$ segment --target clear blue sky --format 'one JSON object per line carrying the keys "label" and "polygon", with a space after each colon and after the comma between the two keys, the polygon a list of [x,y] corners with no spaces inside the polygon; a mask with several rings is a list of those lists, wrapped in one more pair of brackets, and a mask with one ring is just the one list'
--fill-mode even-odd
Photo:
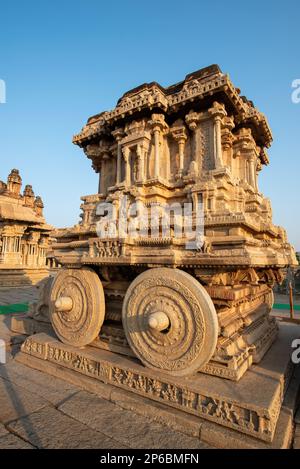
{"label": "clear blue sky", "polygon": [[291,82],[300,77],[299,42],[300,1],[287,0],[283,2],[267,0],[238,1],[162,0],[141,1],[133,0],[114,1],[78,0],[9,0],[0,3],[0,79],[5,80],[7,87],[7,103],[0,106],[0,179],[4,179],[12,167],[19,167],[24,183],[32,183],[36,194],[43,197],[47,221],[57,226],[70,226],[78,221],[81,195],[95,193],[97,189],[97,178],[82,151],[71,143],[72,135],[80,130],[88,117],[103,110],[111,109],[123,92],[146,81],[157,81],[165,86],[181,80],[188,73],[214,63],[218,63],[224,72],[228,72],[235,85],[267,115],[274,134],[274,143],[269,153],[271,163],[260,175],[260,188],[272,201],[274,221],[287,229],[291,241],[300,251],[299,176],[300,162],[299,158],[300,104],[293,104],[291,98]]}

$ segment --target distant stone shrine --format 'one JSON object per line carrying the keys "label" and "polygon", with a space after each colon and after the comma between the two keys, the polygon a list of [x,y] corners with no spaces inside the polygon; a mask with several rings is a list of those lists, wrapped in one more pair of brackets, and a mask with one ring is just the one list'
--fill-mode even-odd
{"label": "distant stone shrine", "polygon": [[[49,321],[57,336],[41,334],[31,335],[23,345],[20,360],[58,376],[83,374],[148,398],[268,442],[273,441],[285,391],[293,369],[289,359],[291,336],[281,333],[279,341],[271,347],[278,334],[276,320],[269,315],[273,304],[272,287],[283,280],[283,271],[287,266],[296,264],[295,254],[287,239],[284,229],[273,224],[270,202],[258,189],[258,174],[269,161],[266,150],[272,143],[271,131],[266,119],[217,66],[213,65],[186,76],[184,81],[165,88],[154,82],[142,85],[124,94],[114,110],[91,117],[73,141],[83,149],[99,176],[99,193],[82,197],[82,219],[79,224],[56,233],[57,242],[52,245],[53,255],[62,268],[42,292],[40,304],[44,317],[48,306]],[[259,363],[270,348],[272,352],[261,367],[252,364]],[[178,206],[188,208],[182,217]]]}
{"label": "distant stone shrine", "polygon": [[0,180],[0,286],[25,285],[34,284],[49,275],[49,270],[46,264],[46,257],[50,234],[52,227],[46,223],[43,214],[43,203],[41,197],[35,195],[31,185],[26,185],[22,196],[21,193],[22,179],[17,169],[13,169],[9,175],[6,183]]}

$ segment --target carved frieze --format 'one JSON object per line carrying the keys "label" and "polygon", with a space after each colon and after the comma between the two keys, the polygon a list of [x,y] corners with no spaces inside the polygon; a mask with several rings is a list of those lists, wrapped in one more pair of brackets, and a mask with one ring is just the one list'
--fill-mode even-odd
{"label": "carved frieze", "polygon": [[33,356],[73,370],[97,380],[103,381],[182,410],[186,412],[253,436],[266,441],[272,441],[282,399],[280,395],[274,401],[271,409],[263,409],[259,412],[248,405],[236,402],[216,395],[204,392],[189,384],[185,386],[164,376],[158,377],[152,374],[150,370],[139,368],[138,370],[124,365],[121,361],[117,364],[102,358],[93,358],[83,350],[75,350],[54,340],[39,340],[38,336],[32,336],[26,340],[22,346],[22,351]]}

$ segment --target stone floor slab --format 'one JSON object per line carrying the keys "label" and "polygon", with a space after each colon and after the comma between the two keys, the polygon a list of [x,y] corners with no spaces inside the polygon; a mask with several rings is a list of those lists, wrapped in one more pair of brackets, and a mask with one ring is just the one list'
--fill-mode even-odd
{"label": "stone floor slab", "polygon": [[7,434],[8,432],[3,424],[0,423],[0,437],[1,437]]}
{"label": "stone floor slab", "polygon": [[14,360],[10,360],[6,365],[0,365],[0,377],[23,388],[28,390],[48,402],[56,406],[79,391],[77,387],[70,384],[65,381],[33,369],[29,368]]}
{"label": "stone floor slab", "polygon": [[0,437],[0,449],[10,449],[14,450],[19,449],[34,449],[34,446],[33,446],[27,442],[16,436],[10,433],[7,434],[7,435]]}
{"label": "stone floor slab", "polygon": [[5,341],[7,350],[9,349],[11,344],[22,343],[25,339],[26,337],[18,332],[13,333],[10,329],[10,324],[11,318],[6,315],[0,315],[0,339]]}
{"label": "stone floor slab", "polygon": [[52,407],[47,407],[8,424],[6,428],[38,448],[61,449],[123,449],[123,445],[109,438],[102,433],[96,431],[78,421],[73,419]]}
{"label": "stone floor slab", "polygon": [[22,387],[10,382],[6,379],[0,378],[0,422],[6,423],[22,416],[24,416],[44,407],[47,405],[47,401],[34,394],[30,390],[26,390]]}
{"label": "stone floor slab", "polygon": [[163,448],[167,449],[174,448],[200,448],[207,446],[201,443],[198,438],[192,438],[175,431],[171,430],[167,427],[154,422],[144,417],[125,410],[95,395],[82,391],[69,399],[59,407],[59,410],[94,429],[102,432],[109,437],[117,440],[123,444],[132,448]]}

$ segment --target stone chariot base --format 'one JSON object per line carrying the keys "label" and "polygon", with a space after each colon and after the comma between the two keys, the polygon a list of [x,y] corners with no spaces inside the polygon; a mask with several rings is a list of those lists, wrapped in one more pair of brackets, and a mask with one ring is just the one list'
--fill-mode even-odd
{"label": "stone chariot base", "polygon": [[151,418],[162,421],[169,426],[188,434],[198,435],[201,440],[218,447],[243,448],[288,448],[292,439],[293,425],[293,413],[297,403],[300,382],[298,370],[290,360],[292,340],[298,335],[297,325],[280,324],[279,338],[259,364],[252,366],[238,383],[199,373],[190,377],[178,378],[155,372],[141,365],[137,359],[125,356],[91,346],[80,349],[63,344],[53,335],[45,333],[38,333],[27,338],[16,358],[24,364],[72,382],[87,390],[112,400],[122,406],[133,410]]}

